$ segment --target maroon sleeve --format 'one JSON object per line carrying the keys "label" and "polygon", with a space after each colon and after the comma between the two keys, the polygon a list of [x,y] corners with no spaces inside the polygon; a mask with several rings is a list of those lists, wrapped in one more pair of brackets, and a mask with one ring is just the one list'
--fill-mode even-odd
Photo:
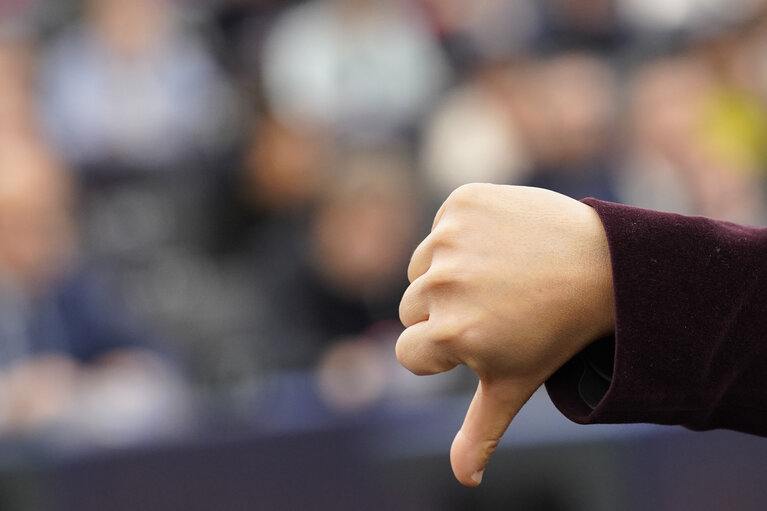
{"label": "maroon sleeve", "polygon": [[612,263],[616,307],[615,354],[609,387],[601,400],[589,406],[578,390],[586,366],[582,357],[576,357],[557,372],[545,385],[553,402],[564,415],[578,423],[618,423],[641,422],[682,425],[695,430],[726,428],[767,436],[767,229],[751,228],[704,218],[662,213],[589,199],[585,203],[597,210],[606,230]]}

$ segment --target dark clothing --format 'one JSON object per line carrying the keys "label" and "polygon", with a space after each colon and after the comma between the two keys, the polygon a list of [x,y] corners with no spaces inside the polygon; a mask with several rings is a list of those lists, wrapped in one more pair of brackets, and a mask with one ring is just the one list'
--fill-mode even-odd
{"label": "dark clothing", "polygon": [[[606,230],[612,262],[616,309],[613,372],[600,370],[599,356],[608,359],[612,343],[603,341],[561,368],[546,384],[550,396],[561,412],[579,424],[646,422],[662,424],[680,424],[695,430],[725,428],[767,436],[767,229],[753,228],[701,218],[651,211],[588,199],[586,203],[596,209]],[[603,397],[590,405],[588,395],[599,386],[600,377],[608,389]]]}
{"label": "dark clothing", "polygon": [[267,335],[276,351],[275,367],[281,369],[305,369],[313,367],[329,347],[336,342],[359,337],[381,322],[396,321],[398,300],[403,291],[394,284],[390,292],[368,299],[364,296],[345,294],[336,288],[308,264],[298,268],[275,286],[270,303],[270,312],[266,321]]}
{"label": "dark clothing", "polygon": [[142,332],[128,321],[127,317],[121,315],[116,312],[119,308],[104,290],[97,280],[83,272],[78,272],[62,282],[48,293],[31,300],[9,294],[9,288],[0,293],[0,303],[5,303],[4,314],[0,315],[0,369],[27,358],[48,353],[65,354],[81,362],[91,362],[100,356],[118,349],[140,348],[144,347]]}
{"label": "dark clothing", "polygon": [[605,201],[618,201],[618,196],[615,189],[613,166],[605,163],[594,163],[587,165],[573,165],[567,168],[551,167],[537,167],[524,184],[526,186],[548,189],[570,197],[593,197]]}
{"label": "dark clothing", "polygon": [[401,282],[393,282],[391,287],[374,296],[367,296],[362,292],[356,294],[344,293],[318,270],[317,256],[310,241],[313,235],[310,222],[304,216],[273,218],[263,223],[254,244],[253,257],[255,302],[259,305],[254,314],[256,336],[268,346],[267,354],[261,356],[263,363],[271,370],[309,369],[315,366],[327,349],[336,342],[362,336],[380,322],[396,321],[399,300],[407,284],[404,274]]}

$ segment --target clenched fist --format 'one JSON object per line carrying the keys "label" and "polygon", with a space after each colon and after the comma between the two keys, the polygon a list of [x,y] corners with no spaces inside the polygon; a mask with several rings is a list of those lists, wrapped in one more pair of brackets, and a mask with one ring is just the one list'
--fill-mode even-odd
{"label": "clenched fist", "polygon": [[460,364],[468,365],[479,377],[479,387],[451,449],[451,464],[458,481],[468,486],[478,486],[489,458],[513,418],[534,392],[561,366],[596,339],[611,332],[614,326],[614,302],[610,261],[604,230],[595,211],[584,204],[554,192],[534,188],[481,184],[465,185],[451,194],[437,214],[431,233],[415,250],[408,271],[410,284],[400,304],[400,317],[406,328],[396,344],[397,359],[414,374],[425,375],[447,371]]}

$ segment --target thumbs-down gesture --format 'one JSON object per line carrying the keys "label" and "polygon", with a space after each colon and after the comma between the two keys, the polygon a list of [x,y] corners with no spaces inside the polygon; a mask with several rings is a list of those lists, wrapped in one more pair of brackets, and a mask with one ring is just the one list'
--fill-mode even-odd
{"label": "thumbs-down gesture", "polygon": [[451,462],[456,478],[466,486],[478,486],[489,458],[512,420],[533,393],[560,367],[596,339],[611,332],[614,327],[614,303],[611,266],[606,237],[597,213],[585,204],[550,191],[526,187],[475,184],[463,186],[451,194],[437,214],[430,234],[416,249],[408,269],[410,284],[400,304],[400,317],[406,328],[396,344],[398,361],[415,374],[426,375],[443,372],[464,363],[479,376],[478,389],[451,449]]}

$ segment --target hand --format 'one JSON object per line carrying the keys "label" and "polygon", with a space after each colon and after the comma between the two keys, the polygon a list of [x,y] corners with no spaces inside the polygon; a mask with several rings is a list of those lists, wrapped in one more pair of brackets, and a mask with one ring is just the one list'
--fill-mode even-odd
{"label": "hand", "polygon": [[2,429],[8,432],[30,432],[50,424],[60,418],[62,414],[72,403],[77,382],[78,367],[74,361],[64,356],[50,354],[38,356],[16,364],[0,377],[0,408],[3,412]]}
{"label": "hand", "polygon": [[406,328],[396,344],[397,359],[409,370],[420,375],[435,374],[465,363],[479,376],[479,387],[451,449],[451,462],[456,478],[467,487],[479,485],[486,463],[514,416],[529,398],[558,369],[595,339],[611,332],[614,326],[614,303],[610,260],[604,230],[595,210],[584,204],[548,190],[510,186],[474,184],[461,187],[451,194],[437,214],[431,233],[415,250],[407,273],[411,283],[400,304],[400,317]]}

